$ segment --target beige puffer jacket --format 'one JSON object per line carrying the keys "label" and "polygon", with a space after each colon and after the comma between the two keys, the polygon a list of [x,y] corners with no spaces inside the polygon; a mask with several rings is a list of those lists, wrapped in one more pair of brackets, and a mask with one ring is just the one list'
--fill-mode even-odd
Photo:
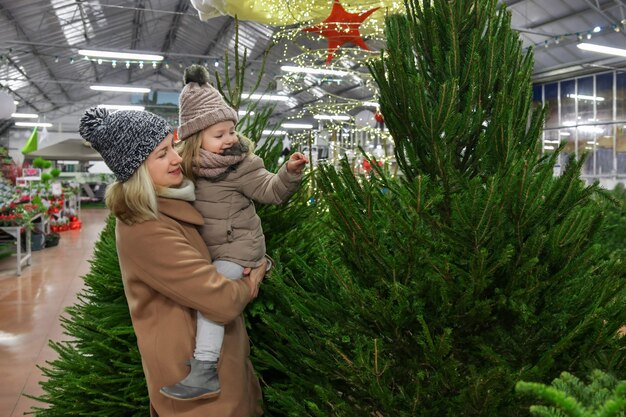
{"label": "beige puffer jacket", "polygon": [[265,254],[265,241],[260,218],[256,212],[254,202],[265,204],[282,204],[297,190],[302,178],[302,174],[292,174],[287,171],[285,163],[276,174],[266,171],[262,158],[250,153],[224,180],[212,182],[204,178],[199,178],[196,183],[196,200],[194,205],[204,218],[204,224],[200,227],[200,232],[214,260],[227,260],[246,267],[257,267]]}

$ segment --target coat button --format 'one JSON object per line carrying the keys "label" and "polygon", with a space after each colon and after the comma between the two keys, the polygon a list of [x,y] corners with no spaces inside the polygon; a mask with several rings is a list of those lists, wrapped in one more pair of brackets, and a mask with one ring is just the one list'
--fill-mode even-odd
{"label": "coat button", "polygon": [[229,229],[227,232],[228,235],[231,235],[232,233],[231,229],[230,231]]}

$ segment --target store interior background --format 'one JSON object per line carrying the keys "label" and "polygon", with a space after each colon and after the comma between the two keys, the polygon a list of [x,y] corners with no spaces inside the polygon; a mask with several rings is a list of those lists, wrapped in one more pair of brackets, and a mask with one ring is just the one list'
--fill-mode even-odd
{"label": "store interior background", "polygon": [[[15,113],[32,115],[30,119],[11,117],[0,121],[0,142],[19,166],[25,158],[21,151],[34,128],[18,126],[25,122],[47,123],[44,147],[80,137],[77,132],[80,115],[86,108],[97,105],[135,105],[160,114],[176,125],[178,93],[182,87],[182,75],[185,67],[194,63],[205,65],[210,72],[223,71],[225,53],[232,55],[235,44],[236,23],[232,16],[221,16],[202,21],[189,0],[107,0],[95,1],[43,0],[14,1],[2,0],[0,4],[0,91],[8,93],[16,103]],[[582,174],[589,181],[597,180],[608,189],[626,180],[626,57],[581,49],[579,44],[593,44],[618,48],[626,43],[626,3],[619,1],[568,0],[546,2],[539,0],[511,0],[498,2],[512,12],[512,25],[518,32],[524,48],[534,47],[534,99],[549,106],[542,142],[543,152],[551,152],[564,142],[565,148],[554,174],[559,174],[571,156],[589,155]],[[252,15],[239,22],[239,43],[248,55],[244,93],[251,90],[261,69],[264,53],[271,44],[257,93],[264,94],[259,104],[274,106],[271,129],[260,141],[269,136],[287,138],[300,149],[310,146],[315,150],[314,160],[327,159],[333,164],[345,155],[354,160],[355,169],[361,169],[357,147],[362,146],[369,154],[393,163],[393,141],[376,121],[376,86],[368,72],[366,60],[377,55],[384,46],[381,8],[362,25],[362,35],[370,51],[348,44],[342,46],[327,65],[327,40],[317,34],[303,31],[307,24],[269,25]],[[81,180],[80,172],[88,169],[97,174],[108,171],[99,162],[84,160],[76,161],[68,154],[66,159],[57,159],[58,167]],[[81,55],[82,49],[161,55],[163,60],[150,61],[98,58]],[[146,93],[102,92],[91,88],[104,85],[142,87],[151,90]],[[347,11],[361,11],[392,2],[343,1]],[[336,74],[294,73],[285,70],[285,66],[341,71]],[[280,6],[280,1],[267,1],[268,10]],[[239,111],[244,114],[246,101]]]}
{"label": "store interior background", "polygon": [[[63,171],[60,178],[80,184],[79,199],[102,200],[106,183],[113,177],[78,135],[79,119],[86,108],[99,105],[139,106],[159,114],[176,126],[178,115],[177,103],[185,66],[202,64],[211,72],[223,73],[226,53],[233,57],[237,24],[232,16],[224,15],[203,22],[189,0],[0,0],[0,95],[9,96],[16,113],[30,117],[0,117],[0,146],[17,166],[33,161],[21,152],[34,129],[21,123],[48,123],[38,130],[38,152],[64,142],[67,151],[50,160]],[[565,146],[553,174],[560,175],[571,157],[588,156],[581,176],[589,182],[597,181],[608,190],[626,182],[626,51],[620,56],[580,49],[582,43],[619,48],[626,45],[626,0],[507,0],[498,2],[512,13],[512,27],[518,32],[524,49],[534,47],[533,100],[548,105],[545,128],[540,139],[545,154]],[[327,65],[327,40],[317,34],[302,31],[309,24],[284,21],[282,25],[266,24],[261,13],[239,21],[238,39],[248,56],[244,92],[250,92],[263,65],[263,74],[257,93],[263,93],[259,106],[274,106],[269,131],[257,140],[275,137],[279,142],[286,138],[298,150],[312,149],[312,167],[322,160],[335,164],[346,155],[358,173],[366,169],[358,147],[393,167],[393,142],[384,126],[377,121],[377,87],[367,69],[366,60],[379,54],[384,45],[382,11],[374,13],[363,25],[363,38],[370,51],[349,44],[342,46]],[[65,307],[75,303],[106,215],[106,210],[90,209],[69,197],[57,202],[56,219],[72,217],[62,236],[61,245],[33,252],[33,261],[16,274],[14,257],[4,259],[0,276],[0,345],[11,353],[3,356],[4,388],[0,394],[0,415],[22,416],[35,402],[22,394],[40,393],[41,372],[35,367],[56,356],[47,341],[60,339],[64,333],[58,320]],[[319,5],[321,18],[328,15],[333,0],[308,0],[304,1],[268,0],[256,2],[274,11],[289,3],[292,18],[302,18],[311,4]],[[79,53],[84,50],[162,55],[162,60],[97,58]],[[349,12],[359,12],[394,1],[340,0]],[[149,88],[147,93],[106,92],[92,89],[96,86]],[[309,69],[306,73],[285,70],[285,66]],[[61,227],[50,222],[44,226],[40,221],[39,229]],[[237,5],[240,0],[224,0],[224,5]],[[244,116],[249,100],[239,108]],[[265,61],[263,55],[272,43]],[[395,1],[401,10],[404,2]]]}

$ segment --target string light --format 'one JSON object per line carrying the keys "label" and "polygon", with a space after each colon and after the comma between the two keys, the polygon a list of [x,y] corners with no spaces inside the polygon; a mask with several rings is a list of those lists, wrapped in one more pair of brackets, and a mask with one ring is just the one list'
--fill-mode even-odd
{"label": "string light", "polygon": [[575,38],[578,42],[582,42],[585,39],[591,39],[594,34],[598,34],[602,32],[606,32],[610,31],[619,32],[626,26],[626,19],[622,19],[621,21],[602,26],[594,26],[591,30],[566,33],[555,35],[536,44],[533,46],[538,46],[543,45],[546,49],[550,44],[559,45],[562,40],[568,38]]}

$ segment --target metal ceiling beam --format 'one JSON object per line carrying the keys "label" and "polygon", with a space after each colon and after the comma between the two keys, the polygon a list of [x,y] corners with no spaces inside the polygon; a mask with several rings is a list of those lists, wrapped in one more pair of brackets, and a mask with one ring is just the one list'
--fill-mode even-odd
{"label": "metal ceiling beam", "polygon": [[31,102],[30,101],[25,99],[22,95],[13,90],[7,86],[3,86],[16,97],[27,105],[31,108],[32,108],[39,113],[41,110]]}
{"label": "metal ceiling beam", "polygon": [[[83,31],[85,35],[85,38],[88,42],[87,35],[89,32],[87,27],[88,17],[84,11],[83,4],[79,2],[78,1],[77,5],[79,13],[80,13],[82,25],[83,27]],[[96,83],[99,83],[100,79],[97,69],[97,66],[96,66],[94,61],[90,61]]]}
{"label": "metal ceiling beam", "polygon": [[[550,18],[542,20],[526,27],[525,30],[530,30],[547,25],[557,22],[557,21],[579,16],[590,10],[587,8],[583,8],[585,9],[578,10],[561,15],[554,18]],[[606,19],[608,23],[615,23],[602,11],[601,7],[604,5],[600,5],[596,0],[597,6],[593,4],[591,0],[585,0],[586,3],[590,5],[593,9],[599,13]],[[611,0],[604,3],[606,5],[614,0]]]}
{"label": "metal ceiling beam", "polygon": [[[134,11],[132,25],[133,23],[133,31],[130,48],[131,50],[135,50],[139,41],[140,35],[142,29],[143,21],[143,14],[145,6],[144,0],[135,0],[136,7]],[[128,74],[128,83],[131,83],[133,69],[129,67]]]}
{"label": "metal ceiling beam", "polygon": [[[162,53],[167,56],[170,49],[177,37],[179,29],[180,29],[182,20],[184,16],[188,11],[190,2],[186,0],[180,0],[176,8],[176,12],[173,16],[169,29],[165,37],[161,50]],[[167,78],[170,78],[166,75],[164,75],[164,71],[162,71],[162,67],[159,67],[157,73],[163,75]]]}
{"label": "metal ceiling beam", "polygon": [[176,14],[173,15],[172,21],[165,37],[165,39],[161,49],[162,52],[168,52],[171,46],[175,41],[180,28],[181,22],[185,14],[189,8],[190,2],[187,0],[180,0],[176,8]]}
{"label": "metal ceiling beam", "polygon": [[223,40],[225,36],[229,33],[230,29],[234,22],[234,18],[230,18],[226,20],[226,21],[218,31],[218,37],[210,43],[204,51],[203,55],[207,56],[211,55],[216,46]]}
{"label": "metal ceiling beam", "polygon": [[[599,0],[595,0],[595,2],[591,0],[585,0],[587,4],[599,14],[603,17],[605,18],[608,23],[615,23],[613,19],[605,13],[602,9],[600,5]],[[621,36],[626,36],[624,32],[625,31],[620,31]]]}
{"label": "metal ceiling beam", "polygon": [[[32,84],[47,101],[51,104],[52,104],[53,108],[58,108],[58,104],[52,100],[40,86],[34,82],[30,80],[30,79],[24,72],[16,62],[9,56],[5,58],[7,58],[8,62],[10,62],[25,79]],[[68,97],[67,98],[68,100],[72,100]]]}
{"label": "metal ceiling beam", "polygon": [[506,3],[507,7],[514,6],[512,5],[517,5],[517,4],[525,2],[527,0],[511,0],[507,2]]}
{"label": "metal ceiling beam", "polygon": [[[27,41],[31,41],[29,37],[17,21],[9,10],[0,5],[0,11],[14,26],[19,35]],[[56,78],[50,68],[34,46],[31,45],[30,48],[32,54],[36,57],[39,62],[46,70],[48,74],[52,79]],[[9,58],[11,62],[26,79],[29,80],[29,77],[16,65],[14,61]],[[45,98],[54,106],[57,104],[49,98],[38,86],[36,86],[38,90],[42,92]],[[63,93],[68,100],[72,100],[66,90],[60,87],[61,92]]]}

